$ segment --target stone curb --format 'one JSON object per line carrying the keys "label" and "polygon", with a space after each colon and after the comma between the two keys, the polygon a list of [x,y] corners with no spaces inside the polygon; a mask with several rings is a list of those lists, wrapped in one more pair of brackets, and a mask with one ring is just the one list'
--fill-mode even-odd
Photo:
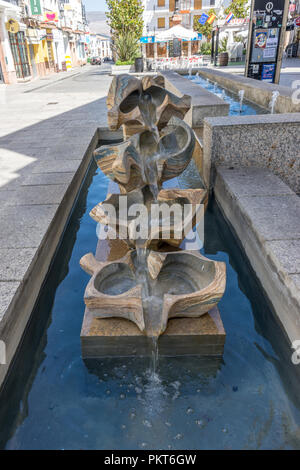
{"label": "stone curb", "polygon": [[[300,200],[280,179],[266,170],[257,168],[248,168],[230,169],[226,166],[218,166],[216,170],[216,177],[214,191],[217,202],[226,218],[234,230],[247,256],[281,323],[283,328],[291,342],[300,338],[300,257],[299,253],[300,243]],[[260,196],[260,189],[256,184],[256,177],[259,172],[263,173],[263,177],[268,176],[270,195],[264,189],[264,194]],[[245,196],[235,183],[241,179],[241,171],[247,178],[247,184],[251,186],[251,195]],[[276,195],[276,187],[280,188]],[[253,194],[257,188],[257,195]],[[282,187],[286,186],[286,192]]]}

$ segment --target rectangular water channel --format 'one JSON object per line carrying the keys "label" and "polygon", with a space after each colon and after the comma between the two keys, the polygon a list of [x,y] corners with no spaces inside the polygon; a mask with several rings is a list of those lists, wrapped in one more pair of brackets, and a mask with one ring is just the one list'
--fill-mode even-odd
{"label": "rectangular water channel", "polygon": [[34,310],[31,321],[11,372],[0,397],[0,447],[8,449],[288,449],[300,449],[300,430],[299,365],[293,365],[291,350],[237,241],[213,199],[205,215],[205,245],[202,251],[208,258],[225,262],[227,267],[227,284],[225,293],[219,307],[227,335],[223,360],[193,357],[180,357],[159,358],[158,378],[153,378],[149,371],[151,358],[108,359],[84,363],[81,358],[80,333],[84,310],[83,295],[89,276],[79,267],[79,260],[87,252],[95,252],[97,242],[96,223],[89,217],[89,211],[100,201],[106,198],[109,179],[92,163],[78,199]]}
{"label": "rectangular water channel", "polygon": [[196,74],[197,75],[184,75],[184,77],[190,80],[194,83],[204,88],[208,91],[223,99],[227,103],[229,104],[229,116],[267,114],[270,111],[262,107],[245,99],[242,100],[242,106],[240,103],[238,95],[231,91],[208,79]]}

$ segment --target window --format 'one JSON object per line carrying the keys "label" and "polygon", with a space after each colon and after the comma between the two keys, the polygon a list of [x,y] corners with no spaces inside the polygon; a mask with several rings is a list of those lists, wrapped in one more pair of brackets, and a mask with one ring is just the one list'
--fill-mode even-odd
{"label": "window", "polygon": [[157,23],[158,28],[165,28],[165,19],[163,16],[162,18],[158,18]]}
{"label": "window", "polygon": [[197,10],[202,9],[202,0],[194,0],[194,9]]}
{"label": "window", "polygon": [[160,7],[164,7],[165,5],[165,0],[157,0],[157,6]]}

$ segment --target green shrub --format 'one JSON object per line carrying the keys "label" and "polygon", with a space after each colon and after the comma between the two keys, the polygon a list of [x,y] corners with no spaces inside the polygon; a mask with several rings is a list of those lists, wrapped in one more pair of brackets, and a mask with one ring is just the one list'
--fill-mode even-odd
{"label": "green shrub", "polygon": [[123,61],[117,60],[115,64],[115,65],[119,66],[126,65],[133,65],[134,63],[134,61]]}
{"label": "green shrub", "polygon": [[227,52],[227,48],[228,38],[225,38],[221,40],[219,44],[219,48],[218,52],[221,53],[223,53]]}
{"label": "green shrub", "polygon": [[118,58],[118,62],[133,62],[136,57],[140,56],[140,50],[139,43],[136,37],[128,32],[123,33],[118,35],[114,40],[114,48]]}
{"label": "green shrub", "polygon": [[203,55],[210,55],[211,53],[211,43],[209,42],[204,42],[206,43],[202,43],[200,47],[200,53]]}

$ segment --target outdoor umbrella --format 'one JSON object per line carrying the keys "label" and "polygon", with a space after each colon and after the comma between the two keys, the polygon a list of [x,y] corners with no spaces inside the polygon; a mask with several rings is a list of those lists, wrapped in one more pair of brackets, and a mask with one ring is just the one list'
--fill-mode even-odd
{"label": "outdoor umbrella", "polygon": [[167,41],[175,39],[182,39],[190,41],[196,39],[197,39],[197,34],[194,30],[188,29],[180,25],[176,25],[165,31],[162,31],[156,34],[156,40],[159,41]]}

